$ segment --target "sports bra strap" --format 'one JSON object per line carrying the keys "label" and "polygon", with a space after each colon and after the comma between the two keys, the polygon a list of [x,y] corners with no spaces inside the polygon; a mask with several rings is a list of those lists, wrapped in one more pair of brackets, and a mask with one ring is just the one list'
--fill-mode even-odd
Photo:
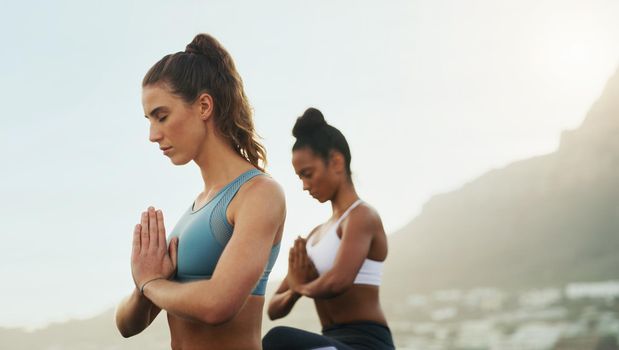
{"label": "sports bra strap", "polygon": [[349,207],[336,222],[334,226],[337,228],[343,219],[346,218],[353,209],[363,202],[361,199],[359,199],[356,201],[351,205]]}

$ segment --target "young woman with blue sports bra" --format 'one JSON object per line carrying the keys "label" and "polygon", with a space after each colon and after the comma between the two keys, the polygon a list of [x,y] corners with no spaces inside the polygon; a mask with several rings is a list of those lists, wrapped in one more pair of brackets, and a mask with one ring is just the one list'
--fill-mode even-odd
{"label": "young woman with blue sports bra", "polygon": [[[167,238],[162,212],[151,207],[144,212],[134,230],[131,269],[136,288],[121,302],[116,311],[116,324],[123,337],[135,336],[149,326],[162,309],[166,311],[173,349],[261,349],[261,327],[266,281],[277,256],[285,218],[285,203],[282,189],[274,180],[264,174],[261,164],[265,164],[265,150],[256,140],[251,112],[240,77],[228,52],[211,35],[199,34],[182,52],[166,55],[149,70],[143,80],[142,101],[145,115],[150,123],[150,141],[156,143],[173,164],[182,165],[192,161],[200,168],[204,188],[176,224]],[[164,178],[159,182],[168,185]]]}
{"label": "young woman with blue sports bra", "polygon": [[331,201],[333,215],[328,221],[316,227],[306,239],[298,238],[289,252],[288,274],[269,303],[268,314],[271,319],[278,319],[286,316],[300,297],[313,298],[322,327],[322,335],[284,326],[274,327],[263,337],[263,349],[268,350],[299,349],[371,349],[375,350],[394,349],[393,340],[379,301],[379,287],[381,283],[382,267],[387,255],[387,240],[379,214],[358,196],[351,178],[350,162],[351,156],[347,141],[341,132],[327,123],[319,110],[310,107],[296,122],[293,131],[296,141],[293,147],[292,161],[295,171],[303,183],[303,189],[320,202]]}

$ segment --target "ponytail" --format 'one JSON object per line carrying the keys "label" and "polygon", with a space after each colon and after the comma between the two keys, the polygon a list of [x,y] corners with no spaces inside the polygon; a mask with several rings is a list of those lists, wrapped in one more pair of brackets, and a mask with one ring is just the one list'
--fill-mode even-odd
{"label": "ponytail", "polygon": [[163,83],[171,89],[173,93],[179,96],[187,103],[193,103],[201,93],[207,92],[214,98],[214,121],[217,132],[227,140],[235,151],[257,168],[263,172],[267,162],[265,148],[258,140],[258,136],[255,130],[252,117],[252,110],[244,91],[242,80],[230,55],[216,39],[207,34],[198,34],[186,47],[185,51],[167,55],[157,62],[146,74],[142,83],[143,87],[159,83]]}

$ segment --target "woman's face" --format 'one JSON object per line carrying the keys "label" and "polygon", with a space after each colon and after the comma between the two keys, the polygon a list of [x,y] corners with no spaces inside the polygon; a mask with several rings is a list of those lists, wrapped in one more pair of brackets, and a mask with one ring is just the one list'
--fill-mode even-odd
{"label": "woman's face", "polygon": [[304,147],[293,151],[292,163],[296,173],[302,181],[303,185],[303,190],[308,191],[310,195],[322,203],[333,198],[339,182],[337,174],[329,166],[329,162],[325,162],[320,156],[315,154],[309,147]]}
{"label": "woman's face", "polygon": [[185,164],[192,160],[197,158],[206,135],[206,126],[201,116],[199,103],[189,105],[178,96],[172,93],[162,84],[145,86],[142,91],[142,102],[145,116],[150,122],[149,140],[158,144],[163,153],[170,158],[173,164],[178,165]]}

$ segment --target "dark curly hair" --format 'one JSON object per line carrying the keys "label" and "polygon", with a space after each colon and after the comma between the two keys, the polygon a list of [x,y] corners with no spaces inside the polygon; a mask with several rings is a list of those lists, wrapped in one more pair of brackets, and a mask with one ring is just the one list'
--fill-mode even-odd
{"label": "dark curly hair", "polygon": [[292,131],[293,136],[297,139],[292,148],[293,151],[306,147],[310,148],[313,152],[320,156],[326,163],[330,157],[330,152],[334,150],[339,152],[344,156],[347,174],[350,179],[351,171],[350,167],[351,159],[351,155],[349,146],[343,134],[336,128],[328,124],[325,120],[323,115],[318,109],[309,107],[302,116],[298,117]]}

